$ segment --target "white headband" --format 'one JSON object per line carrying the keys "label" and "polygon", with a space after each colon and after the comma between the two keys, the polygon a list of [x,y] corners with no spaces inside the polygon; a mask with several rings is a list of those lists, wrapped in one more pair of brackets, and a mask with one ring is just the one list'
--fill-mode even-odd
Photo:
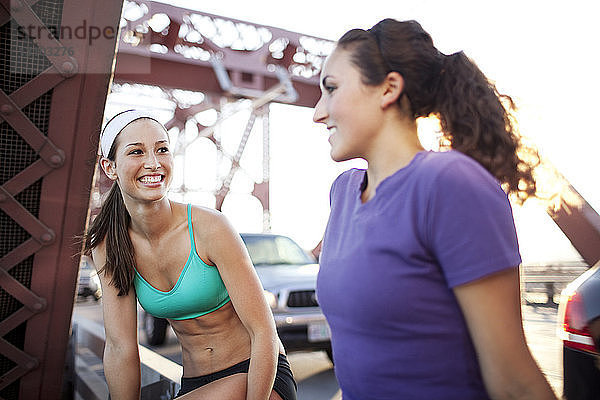
{"label": "white headband", "polygon": [[108,121],[104,129],[100,138],[101,152],[103,157],[107,157],[114,142],[117,136],[127,125],[136,120],[142,118],[148,118],[156,121],[160,123],[156,117],[151,112],[140,110],[129,110],[118,114]]}

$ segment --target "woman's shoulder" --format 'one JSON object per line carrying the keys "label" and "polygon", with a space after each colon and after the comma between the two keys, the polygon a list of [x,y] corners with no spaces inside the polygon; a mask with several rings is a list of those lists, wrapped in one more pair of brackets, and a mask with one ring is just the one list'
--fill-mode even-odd
{"label": "woman's shoulder", "polygon": [[204,220],[212,222],[224,221],[226,218],[221,211],[209,207],[198,205],[190,204],[191,212],[191,217],[193,221],[204,221]]}
{"label": "woman's shoulder", "polygon": [[360,184],[364,178],[365,174],[365,169],[353,168],[343,172],[337,176],[332,185],[332,187],[339,186],[343,186],[352,185],[356,183]]}
{"label": "woman's shoulder", "polygon": [[225,247],[235,245],[237,241],[241,241],[238,233],[229,220],[222,212],[213,208],[196,205],[190,207],[193,234],[197,252],[200,257],[211,266],[215,263],[214,258],[210,255],[220,254],[222,248]]}
{"label": "woman's shoulder", "polygon": [[365,170],[363,169],[352,168],[341,173],[333,182],[330,189],[330,200],[334,197],[341,195],[341,193],[346,193],[354,188],[359,189],[362,182],[365,176]]}
{"label": "woman's shoulder", "polygon": [[483,180],[495,185],[499,185],[496,179],[480,164],[474,159],[456,150],[450,150],[448,151],[431,151],[426,154],[419,170],[419,174],[424,178],[428,177],[434,181],[442,181],[454,183],[469,181],[479,181]]}
{"label": "woman's shoulder", "polygon": [[212,234],[219,232],[230,227],[230,223],[227,217],[220,211],[213,208],[197,205],[190,205],[191,216],[191,220],[195,236],[201,235]]}
{"label": "woman's shoulder", "polygon": [[428,151],[423,158],[422,165],[426,166],[426,169],[432,172],[437,172],[444,171],[455,166],[464,166],[478,168],[483,168],[477,161],[461,152],[456,150],[449,150],[445,151]]}

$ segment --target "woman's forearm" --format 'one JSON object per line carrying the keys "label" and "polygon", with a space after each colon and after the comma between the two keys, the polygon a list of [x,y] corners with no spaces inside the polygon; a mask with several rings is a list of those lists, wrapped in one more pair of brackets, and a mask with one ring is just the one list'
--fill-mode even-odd
{"label": "woman's forearm", "polygon": [[105,377],[108,384],[111,399],[116,400],[139,400],[140,396],[140,365],[139,354],[136,348],[128,349],[116,348],[107,344],[104,353],[104,361],[103,359]]}
{"label": "woman's forearm", "polygon": [[276,373],[279,347],[277,337],[269,333],[251,335],[251,359],[248,374],[247,400],[264,400],[268,399],[272,389]]}
{"label": "woman's forearm", "polygon": [[509,268],[490,276],[453,288],[464,316],[477,353],[482,374],[488,394],[494,399],[552,399],[556,398],[528,349],[522,326],[518,268]]}
{"label": "woman's forearm", "polygon": [[540,376],[529,380],[526,382],[520,382],[512,381],[503,386],[495,385],[487,385],[489,395],[492,399],[503,400],[515,399],[522,400],[557,400],[556,396],[547,382],[541,373]]}

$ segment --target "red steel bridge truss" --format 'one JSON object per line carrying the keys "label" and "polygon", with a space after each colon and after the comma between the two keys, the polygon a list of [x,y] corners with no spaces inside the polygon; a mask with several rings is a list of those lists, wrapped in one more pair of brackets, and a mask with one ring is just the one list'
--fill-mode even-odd
{"label": "red steel bridge truss", "polygon": [[[233,178],[242,167],[241,162],[251,132],[262,129],[262,176],[255,180],[251,194],[259,200],[263,210],[263,230],[270,230],[269,194],[269,103],[274,102],[313,107],[319,96],[319,72],[325,57],[332,49],[334,42],[272,27],[260,25],[158,3],[142,1],[125,1],[113,85],[113,94],[135,93],[136,89],[140,92],[153,93],[169,100],[172,116],[164,126],[176,133],[174,152],[182,160],[186,158],[191,144],[201,138],[207,138],[212,142],[224,167],[212,191],[215,199],[215,207],[220,210],[230,190]],[[227,151],[221,140],[223,136],[231,134],[219,128],[225,120],[240,112],[249,113],[236,149]],[[196,116],[208,110],[212,110],[217,117],[207,126]],[[184,193],[192,190],[185,180],[176,190]],[[160,93],[149,88],[160,88]],[[121,110],[128,107],[121,104]],[[113,96],[109,96],[109,106]],[[101,192],[106,189],[103,183]]]}

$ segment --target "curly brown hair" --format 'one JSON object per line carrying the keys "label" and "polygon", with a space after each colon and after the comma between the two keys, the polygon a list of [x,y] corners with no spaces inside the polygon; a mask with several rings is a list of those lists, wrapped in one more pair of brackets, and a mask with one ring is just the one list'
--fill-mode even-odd
{"label": "curly brown hair", "polygon": [[495,86],[463,52],[445,56],[435,48],[431,36],[415,21],[397,21],[393,19],[384,19],[368,30],[354,29],[345,33],[338,41],[338,47],[350,51],[352,63],[359,69],[364,84],[377,85],[383,82],[389,72],[396,71],[403,76],[405,87],[397,103],[407,96],[413,119],[433,115],[439,119],[443,134],[442,141],[450,147],[475,159],[501,183],[508,194],[514,194],[520,202],[536,194],[536,183],[532,172],[539,163],[537,152],[523,144],[514,124],[512,113],[516,108],[511,97],[499,94]]}

